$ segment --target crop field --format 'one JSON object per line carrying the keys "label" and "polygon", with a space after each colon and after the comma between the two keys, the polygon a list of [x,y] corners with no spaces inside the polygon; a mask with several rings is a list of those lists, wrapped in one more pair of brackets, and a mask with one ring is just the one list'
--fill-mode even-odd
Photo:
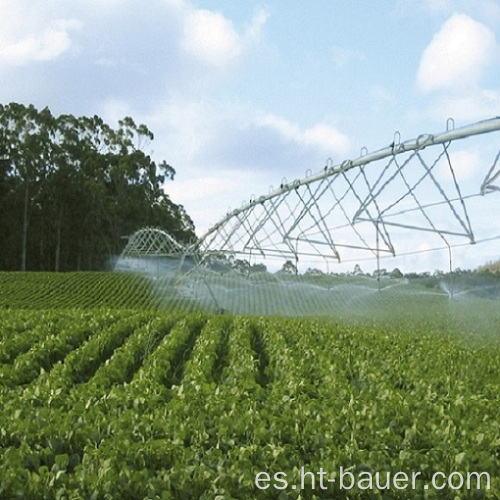
{"label": "crop field", "polygon": [[[420,324],[414,314],[384,322],[328,318],[217,314],[201,311],[187,312],[193,305],[180,301],[169,307],[146,278],[130,274],[90,273],[61,275],[0,273],[0,499],[127,499],[378,498],[500,498],[500,343],[493,332],[500,324],[495,308],[487,300],[481,313],[495,327],[482,335],[463,322],[450,328],[450,309],[434,307]],[[355,474],[372,473],[420,472],[413,491],[392,488],[339,488],[339,468]],[[426,489],[435,471],[445,473],[488,472],[491,489]],[[260,472],[286,474],[287,488],[281,482],[259,490],[254,480]],[[324,490],[308,476],[301,490],[301,469],[315,473],[322,468],[330,481]]]}
{"label": "crop field", "polygon": [[127,273],[85,272],[79,273],[7,272],[0,274],[0,308],[9,309],[63,309],[72,308],[83,309],[109,307],[117,309],[124,308],[153,309],[161,306],[161,301],[159,296],[155,294],[147,277],[139,274]]}

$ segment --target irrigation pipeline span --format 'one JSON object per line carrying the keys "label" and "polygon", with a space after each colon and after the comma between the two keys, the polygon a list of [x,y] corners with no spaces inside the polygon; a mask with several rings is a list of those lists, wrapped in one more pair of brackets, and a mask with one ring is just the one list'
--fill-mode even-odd
{"label": "irrigation pipeline span", "polygon": [[290,183],[283,183],[280,188],[258,198],[253,198],[248,202],[244,203],[241,207],[230,212],[212,227],[201,237],[196,246],[202,245],[210,235],[216,232],[231,219],[251,209],[254,205],[263,203],[278,197],[292,190],[342,173],[354,168],[361,167],[376,161],[403,153],[424,149],[430,146],[448,143],[457,140],[488,133],[500,130],[500,117],[496,117],[455,129],[453,125],[453,120],[449,119],[447,123],[447,131],[436,134],[421,134],[417,138],[403,142],[395,142],[401,138],[399,132],[394,133],[394,141],[390,146],[371,153],[363,154],[355,160],[346,160],[337,165],[326,166],[321,172],[304,178],[295,180]]}

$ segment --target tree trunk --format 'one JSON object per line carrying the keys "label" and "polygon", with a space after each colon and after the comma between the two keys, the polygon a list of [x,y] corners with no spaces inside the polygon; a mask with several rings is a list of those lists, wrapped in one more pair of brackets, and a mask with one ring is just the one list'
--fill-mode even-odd
{"label": "tree trunk", "polygon": [[27,253],[27,248],[28,226],[28,219],[29,213],[28,209],[29,205],[29,186],[27,181],[25,187],[24,206],[23,219],[22,240],[21,263],[21,271],[26,271]]}
{"label": "tree trunk", "polygon": [[39,263],[38,268],[41,272],[45,270],[45,245],[44,230],[43,223],[40,231],[39,256]]}
{"label": "tree trunk", "polygon": [[59,272],[60,268],[60,262],[61,240],[61,234],[62,218],[63,212],[62,208],[61,208],[58,219],[56,233],[56,238],[55,261],[55,272]]}
{"label": "tree trunk", "polygon": [[81,271],[82,255],[82,243],[81,238],[78,246],[77,263],[77,271]]}

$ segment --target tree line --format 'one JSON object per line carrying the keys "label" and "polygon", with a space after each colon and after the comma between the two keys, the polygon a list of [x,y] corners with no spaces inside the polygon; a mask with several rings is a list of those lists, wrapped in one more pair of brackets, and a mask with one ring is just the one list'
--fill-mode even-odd
{"label": "tree line", "polygon": [[163,189],[165,181],[174,179],[175,169],[164,161],[157,164],[145,151],[155,137],[146,125],[137,125],[130,116],[119,121],[116,128],[111,127],[98,116],[78,117],[68,114],[54,116],[48,108],[38,110],[32,105],[11,103],[0,107],[0,270],[87,270],[102,269],[111,258],[120,252],[126,242],[123,238],[143,226],[154,226],[164,229],[180,242],[192,241],[195,237],[193,222],[182,206],[173,203]]}

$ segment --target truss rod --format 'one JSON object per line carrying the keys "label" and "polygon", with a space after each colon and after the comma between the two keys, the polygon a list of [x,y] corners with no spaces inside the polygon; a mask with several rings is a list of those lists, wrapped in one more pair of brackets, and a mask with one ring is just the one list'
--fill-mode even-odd
{"label": "truss rod", "polygon": [[500,130],[500,117],[495,117],[477,123],[433,135],[429,134],[423,134],[414,139],[390,146],[374,152],[363,155],[354,160],[347,160],[336,166],[327,167],[320,173],[282,185],[279,189],[246,203],[239,208],[229,213],[210,229],[200,238],[200,242],[204,241],[209,235],[215,232],[230,219],[246,211],[256,204],[265,202],[305,185],[311,184],[354,168],[363,166],[376,161],[410,151],[422,150],[427,147],[452,141]]}
{"label": "truss rod", "polygon": [[[467,238],[473,242],[475,241],[471,239],[471,235],[466,233],[462,233],[445,230],[429,227],[416,226],[393,222],[389,222],[385,221],[385,224],[390,226],[403,228],[404,229],[411,229],[420,231],[431,232],[440,235],[446,234],[447,235],[454,236],[463,237]],[[371,221],[371,219],[357,219],[361,221],[367,222]]]}
{"label": "truss rod", "polygon": [[[336,243],[336,247],[347,248],[352,249],[372,251],[373,252],[380,251],[389,253],[393,254],[392,250],[390,249],[379,248],[375,248],[368,246],[355,245]],[[296,241],[309,244],[315,244],[327,246],[330,246],[328,242],[324,241],[297,237],[292,240]],[[335,256],[329,258],[334,258],[340,260]],[[300,255],[304,255],[301,252]],[[319,254],[315,254],[316,256]]]}

